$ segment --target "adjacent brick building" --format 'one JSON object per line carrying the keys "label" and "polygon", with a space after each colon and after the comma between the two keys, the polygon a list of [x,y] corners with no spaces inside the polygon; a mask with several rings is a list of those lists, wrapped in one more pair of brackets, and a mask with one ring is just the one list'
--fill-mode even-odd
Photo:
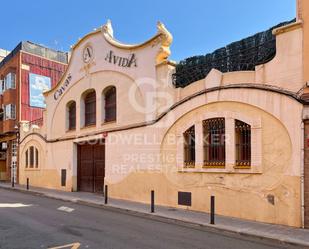
{"label": "adjacent brick building", "polygon": [[11,52],[0,48],[0,62]]}
{"label": "adjacent brick building", "polygon": [[14,180],[18,179],[18,171],[17,144],[19,137],[19,126],[21,121],[29,121],[33,124],[40,126],[41,124],[44,107],[44,99],[42,93],[45,90],[56,85],[62,76],[67,66],[68,58],[68,54],[63,52],[53,50],[27,41],[19,43],[8,55],[6,50],[1,50],[2,60],[0,57],[0,180],[10,180],[14,175]]}

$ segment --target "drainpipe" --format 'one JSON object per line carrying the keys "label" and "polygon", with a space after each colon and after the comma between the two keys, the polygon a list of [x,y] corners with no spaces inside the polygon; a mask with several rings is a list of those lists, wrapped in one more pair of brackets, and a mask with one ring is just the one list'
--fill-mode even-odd
{"label": "drainpipe", "polygon": [[301,126],[301,165],[300,179],[301,181],[301,220],[302,228],[305,228],[305,205],[304,186],[304,168],[305,162],[304,164],[305,158],[305,139],[307,139],[307,137],[305,135],[305,130],[304,125],[305,127],[305,121],[302,121]]}

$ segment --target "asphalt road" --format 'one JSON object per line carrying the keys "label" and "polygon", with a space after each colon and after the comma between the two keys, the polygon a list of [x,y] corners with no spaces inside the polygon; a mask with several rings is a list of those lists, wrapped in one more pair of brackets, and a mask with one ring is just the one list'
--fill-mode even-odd
{"label": "asphalt road", "polygon": [[178,224],[164,220],[156,220],[145,217],[124,212],[115,211],[86,206],[13,191],[0,189],[0,248],[6,249],[23,248],[21,249],[50,248],[57,247],[74,243],[79,243],[80,247],[76,244],[64,248],[111,248],[115,249],[136,248],[145,249],[156,248],[179,249],[185,248],[218,249],[264,249],[287,248],[300,248],[262,240],[249,238],[245,236],[231,234],[188,225]]}

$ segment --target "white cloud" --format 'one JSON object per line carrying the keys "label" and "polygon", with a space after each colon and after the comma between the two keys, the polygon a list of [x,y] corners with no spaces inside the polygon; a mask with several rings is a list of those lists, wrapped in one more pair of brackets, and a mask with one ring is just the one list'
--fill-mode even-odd
{"label": "white cloud", "polygon": [[35,76],[34,84],[31,84],[31,88],[36,89],[34,90],[38,90],[42,92],[49,90],[49,82],[47,81],[48,80],[39,76]]}

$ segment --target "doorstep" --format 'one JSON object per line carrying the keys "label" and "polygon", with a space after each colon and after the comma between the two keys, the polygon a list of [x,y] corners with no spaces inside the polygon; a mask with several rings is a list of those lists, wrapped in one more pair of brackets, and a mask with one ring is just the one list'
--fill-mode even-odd
{"label": "doorstep", "polygon": [[150,205],[136,202],[114,199],[109,198],[107,206],[104,203],[104,196],[102,195],[82,192],[67,192],[43,188],[33,187],[29,190],[26,190],[25,186],[20,185],[16,185],[13,189],[9,183],[0,182],[0,188],[11,190],[20,191],[39,195],[64,201],[68,201],[88,205],[113,209],[117,209],[122,211],[133,212],[140,215],[156,218],[168,219],[177,222],[182,222],[230,232],[259,238],[279,241],[284,243],[309,247],[309,230],[280,225],[270,224],[246,220],[230,217],[216,215],[215,225],[210,225],[209,223],[210,217],[208,213],[184,210],[182,209],[159,206],[155,206],[155,213],[150,213]]}

